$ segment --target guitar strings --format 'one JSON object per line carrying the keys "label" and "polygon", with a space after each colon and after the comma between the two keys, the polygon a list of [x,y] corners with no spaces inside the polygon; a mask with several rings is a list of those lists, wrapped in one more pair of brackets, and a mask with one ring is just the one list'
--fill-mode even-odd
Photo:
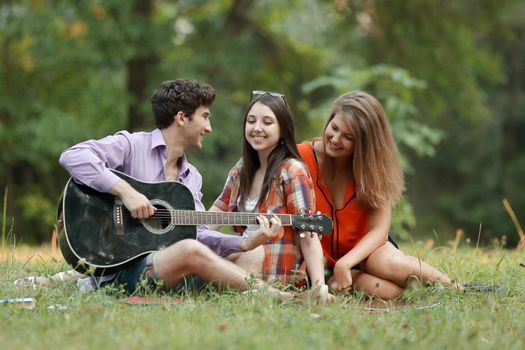
{"label": "guitar strings", "polygon": [[[282,226],[294,226],[291,220],[293,215],[289,214],[275,214],[227,212],[207,212],[205,211],[201,212],[189,210],[173,210],[175,219],[183,219],[183,223],[179,223],[179,225],[201,225],[196,223],[191,223],[191,215],[195,220],[195,216],[199,220],[204,220],[203,215],[208,217],[210,221],[202,224],[212,224],[235,225],[239,225],[258,224],[258,221],[254,217],[254,215],[263,215],[267,217],[272,217],[275,215],[282,218]],[[170,209],[162,208],[157,208],[155,214],[143,220],[171,221],[172,217]],[[141,220],[136,218],[131,217],[131,213],[126,210],[122,212],[124,218],[137,222]],[[232,218],[238,222],[235,223],[228,222],[228,220]],[[190,220],[186,217],[181,216],[190,214]],[[221,219],[222,216],[222,220],[218,221],[217,219]],[[314,216],[320,217],[318,214]]]}
{"label": "guitar strings", "polygon": [[[236,213],[232,215],[222,215],[225,213],[219,213],[216,215],[210,215],[209,212],[201,212],[205,215],[194,214],[187,214],[190,212],[177,212],[172,215],[176,218],[186,217],[195,217],[201,219],[206,219],[204,218],[199,218],[199,216],[205,216],[209,219],[219,219],[223,218],[225,220],[231,219],[240,220],[247,220],[251,222],[255,222],[256,218],[253,214],[238,214]],[[171,212],[160,212],[156,211],[150,218],[165,219],[171,219],[172,217]],[[281,221],[289,222],[288,218],[289,214],[286,214],[280,217]],[[122,213],[125,217],[130,217],[131,215],[130,211],[126,211]],[[269,218],[273,218],[273,214],[261,214]]]}
{"label": "guitar strings", "polygon": [[[237,213],[231,213],[217,212],[217,215],[213,215],[215,212],[202,212],[188,211],[186,212],[175,212],[174,215],[177,216],[183,215],[194,216],[214,216],[237,217],[239,216],[247,218],[255,217],[261,215],[271,218],[275,215],[273,214],[263,214],[255,213],[253,214],[249,213],[245,214]],[[161,212],[157,211],[152,215],[158,217],[158,216],[171,217],[171,212]],[[280,217],[282,219],[292,215],[290,214],[277,214],[277,217]],[[123,214],[128,215],[131,213],[128,211],[124,211]]]}
{"label": "guitar strings", "polygon": [[[187,219],[187,216],[192,216],[202,220],[199,216],[205,216],[210,220],[215,219],[214,224],[216,220],[221,219],[220,222],[228,223],[227,221],[231,219],[243,221],[241,224],[247,224],[258,223],[255,216],[259,215],[263,215],[270,218],[276,215],[281,219],[283,225],[291,225],[291,214],[273,214],[251,213],[225,212],[202,212],[187,210],[188,211],[180,210],[175,210],[174,215],[175,219]],[[146,220],[150,219],[154,220],[157,219],[164,220],[162,219],[170,220],[172,217],[171,210],[163,208],[158,208],[156,212]],[[124,217],[130,219],[141,220],[136,218],[132,218],[130,212],[126,210],[122,212]]]}
{"label": "guitar strings", "polygon": [[[289,214],[276,214],[266,213],[268,214],[260,213],[250,213],[228,212],[220,212],[198,211],[186,210],[188,211],[180,210],[175,210],[174,213],[175,216],[179,215],[202,216],[217,216],[236,217],[240,216],[242,217],[249,218],[261,215],[272,218],[275,215],[281,219],[286,218],[293,215]],[[168,209],[158,209],[152,216],[159,217],[171,217],[172,212]],[[128,215],[131,213],[127,210],[122,212],[124,215]]]}

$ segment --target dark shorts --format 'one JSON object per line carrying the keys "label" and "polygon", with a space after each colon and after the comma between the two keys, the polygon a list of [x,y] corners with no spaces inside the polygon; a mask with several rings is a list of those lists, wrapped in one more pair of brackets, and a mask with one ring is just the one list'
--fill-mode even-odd
{"label": "dark shorts", "polygon": [[[161,280],[151,277],[146,277],[147,267],[147,263],[148,255],[137,259],[125,265],[125,266],[122,270],[118,272],[114,282],[118,286],[122,286],[128,295],[144,294],[145,293],[157,291],[166,291]],[[176,293],[195,292],[202,291],[209,283],[196,275],[188,275],[179,283],[174,287],[173,287],[168,290]]]}
{"label": "dark shorts", "polygon": [[[325,279],[327,282],[329,278],[332,277],[333,273],[333,268],[325,268]],[[395,241],[394,240],[393,238],[389,233],[387,241],[391,243],[395,248],[399,249],[399,247]],[[361,271],[359,264],[357,264],[353,266],[352,269]]]}
{"label": "dark shorts", "polygon": [[395,248],[399,249],[399,247],[395,241],[394,240],[393,238],[389,233],[388,237],[388,241],[393,244]]}

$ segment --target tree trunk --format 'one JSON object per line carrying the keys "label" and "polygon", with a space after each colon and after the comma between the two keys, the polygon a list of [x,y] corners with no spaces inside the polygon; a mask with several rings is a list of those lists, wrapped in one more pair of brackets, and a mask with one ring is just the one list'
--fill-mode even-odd
{"label": "tree trunk", "polygon": [[[147,123],[148,113],[141,107],[148,97],[147,85],[150,79],[151,71],[153,65],[156,61],[156,53],[151,51],[147,46],[144,50],[138,50],[137,55],[129,60],[126,65],[127,73],[127,90],[131,100],[128,110],[128,122],[127,129],[131,131],[135,131],[144,127]],[[151,21],[154,6],[152,0],[138,0],[135,4],[134,15],[141,19],[141,22],[146,24]],[[134,44],[139,47],[149,40],[149,33],[146,31],[139,42]]]}
{"label": "tree trunk", "polygon": [[135,131],[143,128],[146,123],[146,119],[149,114],[147,115],[141,107],[144,102],[148,97],[146,89],[150,77],[152,61],[153,63],[155,61],[151,58],[143,57],[136,57],[127,62],[127,74],[128,78],[127,87],[128,94],[131,96],[131,101],[128,108],[128,122],[127,129],[131,131]]}

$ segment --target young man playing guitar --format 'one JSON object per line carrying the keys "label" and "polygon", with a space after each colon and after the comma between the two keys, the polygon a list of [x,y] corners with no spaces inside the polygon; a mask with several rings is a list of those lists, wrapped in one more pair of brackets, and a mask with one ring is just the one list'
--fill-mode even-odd
{"label": "young man playing guitar", "polygon": [[[205,211],[201,199],[202,176],[188,161],[184,153],[189,149],[201,149],[204,136],[212,131],[209,107],[215,99],[214,89],[209,85],[190,80],[178,79],[163,82],[151,98],[152,108],[157,128],[151,132],[133,132],[121,131],[101,139],[82,142],[64,151],[60,157],[60,163],[71,175],[75,182],[85,185],[100,192],[110,193],[120,198],[134,219],[147,219],[157,211],[148,198],[110,170],[115,169],[144,182],[177,181],[187,186],[193,194],[196,210]],[[179,241],[165,248],[127,263],[115,274],[115,281],[124,286],[128,293],[133,293],[141,280],[148,278],[151,284],[160,281],[163,288],[169,290],[180,290],[187,282],[186,277],[196,284],[202,284],[202,279],[220,287],[229,287],[243,290],[264,285],[262,281],[256,279],[255,286],[249,286],[247,272],[223,258],[233,252],[248,251],[282,234],[280,221],[272,218],[258,217],[260,225],[254,234],[246,238],[224,234],[209,230],[204,226],[197,227],[197,240],[188,239]],[[272,288],[268,289],[278,297],[286,299],[291,296]]]}

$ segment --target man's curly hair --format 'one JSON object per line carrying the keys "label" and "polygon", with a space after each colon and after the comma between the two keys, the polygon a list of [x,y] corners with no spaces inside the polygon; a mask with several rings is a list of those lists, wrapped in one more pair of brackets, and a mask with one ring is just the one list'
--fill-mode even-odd
{"label": "man's curly hair", "polygon": [[169,127],[173,123],[174,117],[179,111],[183,112],[187,117],[191,119],[196,109],[201,106],[210,106],[213,102],[215,98],[215,91],[213,87],[207,84],[193,80],[183,79],[178,79],[163,82],[155,92],[151,98],[152,110],[155,119],[156,127],[162,129]]}

